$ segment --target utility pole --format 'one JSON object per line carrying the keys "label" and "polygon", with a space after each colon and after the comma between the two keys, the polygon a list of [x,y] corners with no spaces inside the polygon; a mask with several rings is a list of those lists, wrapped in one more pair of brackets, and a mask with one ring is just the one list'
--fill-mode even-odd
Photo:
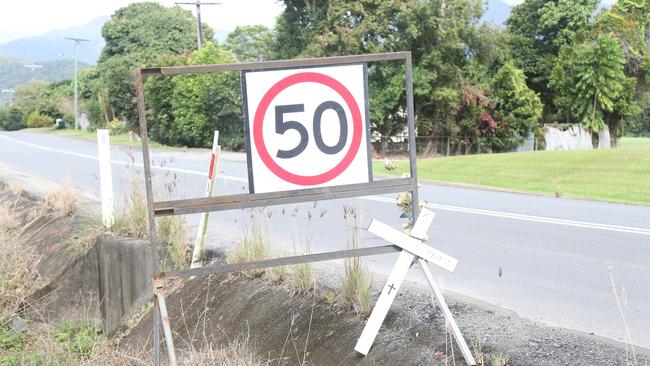
{"label": "utility pole", "polygon": [[215,2],[201,2],[201,0],[196,0],[196,2],[176,2],[175,5],[195,5],[197,13],[197,39],[198,49],[200,49],[202,45],[203,41],[202,25],[201,20],[201,5],[221,5],[221,3]]}
{"label": "utility pole", "polygon": [[78,103],[78,47],[81,42],[88,42],[90,40],[73,37],[65,37],[66,40],[74,41],[74,111],[75,125],[75,129],[79,129]]}

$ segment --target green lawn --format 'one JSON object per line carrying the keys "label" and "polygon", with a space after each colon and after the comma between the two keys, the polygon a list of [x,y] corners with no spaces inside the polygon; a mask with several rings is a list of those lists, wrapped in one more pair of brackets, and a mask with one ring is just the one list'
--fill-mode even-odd
{"label": "green lawn", "polygon": [[[92,141],[96,141],[97,137],[96,132],[89,132],[81,130],[67,129],[57,129],[45,127],[46,128],[33,128],[25,129],[24,131],[39,133],[43,133]],[[127,132],[119,135],[111,135],[110,140],[111,144],[124,145],[139,147],[141,146],[141,141],[134,136],[131,141]],[[167,146],[151,140],[148,141],[151,148],[166,150],[187,150],[187,148]]]}
{"label": "green lawn", "polygon": [[[624,138],[619,141],[619,149],[583,151],[540,151],[524,153],[506,153],[423,159],[418,159],[418,178],[425,180],[460,183],[492,187],[509,190],[561,196],[627,203],[650,204],[650,138]],[[382,161],[375,161],[373,168],[377,175],[400,175],[408,170],[408,161],[398,161],[394,162],[398,168],[390,172],[384,169]]]}

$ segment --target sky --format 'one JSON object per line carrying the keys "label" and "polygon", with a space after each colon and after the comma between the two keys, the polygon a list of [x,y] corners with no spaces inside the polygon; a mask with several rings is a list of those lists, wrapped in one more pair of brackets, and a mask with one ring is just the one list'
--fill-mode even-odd
{"label": "sky", "polygon": [[[110,15],[119,8],[136,1],[126,0],[29,0],[25,1],[17,0],[0,0],[0,44],[14,39],[42,34],[52,30],[68,28],[72,26],[82,25],[99,16]],[[231,31],[238,25],[261,24],[271,27],[282,10],[282,6],[278,0],[215,0],[223,4],[206,6],[202,7],[202,20],[213,28]],[[166,6],[172,6],[175,1],[192,2],[192,0],[156,0]],[[502,0],[511,5],[516,5],[524,0]],[[616,0],[602,0],[606,4],[611,4]],[[194,10],[195,6],[186,6]]]}
{"label": "sky", "polygon": [[[511,6],[519,4],[523,2],[523,0],[501,0],[503,1]],[[601,0],[602,3],[608,5],[610,5],[617,1],[615,0]]]}
{"label": "sky", "polygon": [[[137,1],[123,0],[30,0],[24,1],[0,0],[0,44],[19,38],[42,34],[52,30],[68,28],[72,26],[82,25],[100,16],[106,15],[111,16],[117,9]],[[221,5],[202,6],[202,22],[209,24],[214,29],[233,30],[237,25],[262,24],[270,27],[274,25],[275,19],[284,8],[277,0],[205,0],[205,2],[220,2]],[[191,2],[195,0],[157,0],[156,2],[166,6],[173,6],[175,1],[184,2]],[[185,8],[195,10],[195,6],[186,5]]]}

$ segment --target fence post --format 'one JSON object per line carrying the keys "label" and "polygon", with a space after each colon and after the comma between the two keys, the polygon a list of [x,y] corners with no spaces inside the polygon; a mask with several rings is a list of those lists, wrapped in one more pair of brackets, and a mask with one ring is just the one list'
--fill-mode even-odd
{"label": "fence post", "polygon": [[[203,212],[200,220],[192,258],[191,268],[196,268],[201,267],[204,259],[209,213],[207,212]],[[206,197],[212,197],[216,179],[220,157],[220,146],[218,145],[219,131],[214,131],[213,143],[208,178],[206,188]]]}
{"label": "fence post", "polygon": [[97,132],[98,154],[100,177],[100,186],[102,213],[102,220],[105,227],[109,229],[114,225],[114,202],[112,180],[112,174],[110,152],[109,130],[105,129],[98,129]]}
{"label": "fence post", "polygon": [[446,155],[449,156],[450,156],[450,138],[451,137],[447,136],[447,148]]}

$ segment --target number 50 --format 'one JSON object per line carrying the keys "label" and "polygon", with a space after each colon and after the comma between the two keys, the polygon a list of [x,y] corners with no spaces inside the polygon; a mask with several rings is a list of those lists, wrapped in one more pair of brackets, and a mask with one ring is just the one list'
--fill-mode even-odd
{"label": "number 50", "polygon": [[[315,141],[318,148],[321,152],[331,155],[340,152],[345,146],[347,139],[348,124],[344,109],[339,103],[332,101],[325,101],[316,108],[313,118],[313,132]],[[278,150],[277,155],[278,158],[287,159],[295,157],[303,152],[307,147],[309,138],[307,128],[299,122],[290,120],[284,121],[285,114],[291,113],[304,112],[304,104],[293,104],[291,105],[280,105],[275,107],[275,132],[282,135],[289,130],[296,130],[300,136],[300,141],[297,146],[289,150]],[[340,127],[340,135],[337,143],[332,146],[327,145],[323,140],[322,133],[322,116],[325,111],[330,109],[335,111],[338,116]]]}

